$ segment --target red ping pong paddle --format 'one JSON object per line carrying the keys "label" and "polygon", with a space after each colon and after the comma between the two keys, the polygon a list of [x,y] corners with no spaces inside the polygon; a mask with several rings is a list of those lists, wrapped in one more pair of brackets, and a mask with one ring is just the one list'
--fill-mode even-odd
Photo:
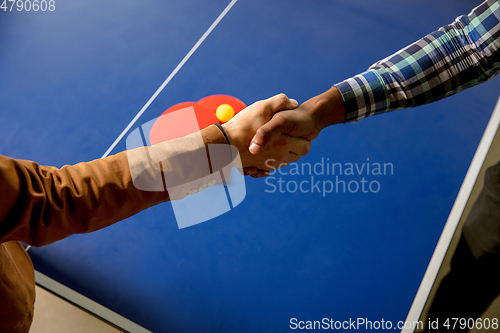
{"label": "red ping pong paddle", "polygon": [[[222,104],[228,104],[233,107],[235,115],[246,107],[246,104],[237,98],[227,95],[214,95],[203,98],[197,102],[183,102],[175,105],[163,112],[152,127],[150,133],[150,143],[153,145],[157,143],[185,136],[193,133],[217,122],[221,123],[216,116],[217,107]],[[188,107],[193,107],[198,124],[194,124],[189,121],[182,121],[183,119],[170,118],[162,116]]]}

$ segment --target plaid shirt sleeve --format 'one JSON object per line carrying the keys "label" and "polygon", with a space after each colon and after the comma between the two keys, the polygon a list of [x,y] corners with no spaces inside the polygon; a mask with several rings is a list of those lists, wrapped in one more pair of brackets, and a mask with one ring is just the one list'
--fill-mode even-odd
{"label": "plaid shirt sleeve", "polygon": [[346,122],[353,122],[368,116],[395,110],[413,107],[436,101],[488,80],[500,71],[500,0],[488,0],[477,7],[468,15],[457,18],[451,25],[445,26],[390,56],[374,64],[365,72],[344,81],[336,85],[342,94],[346,113]]}

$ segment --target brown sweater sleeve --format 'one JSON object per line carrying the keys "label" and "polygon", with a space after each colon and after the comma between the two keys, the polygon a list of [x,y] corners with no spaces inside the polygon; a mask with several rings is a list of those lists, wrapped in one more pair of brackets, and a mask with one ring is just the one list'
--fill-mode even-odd
{"label": "brown sweater sleeve", "polygon": [[[143,191],[136,188],[133,184],[126,151],[115,155],[93,161],[60,168],[39,165],[34,162],[9,158],[0,155],[0,243],[12,240],[18,240],[34,246],[40,246],[52,243],[76,233],[87,233],[100,229],[127,218],[154,205],[171,200],[167,191]],[[217,127],[212,125],[201,131],[204,144],[213,143],[227,143]],[[186,173],[185,169],[181,172]]]}

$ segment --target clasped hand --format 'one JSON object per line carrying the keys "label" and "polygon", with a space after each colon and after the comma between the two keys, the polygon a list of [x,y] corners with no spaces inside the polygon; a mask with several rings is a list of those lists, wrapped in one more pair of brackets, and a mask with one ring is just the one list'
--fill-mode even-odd
{"label": "clasped hand", "polygon": [[228,134],[231,142],[240,152],[245,174],[255,177],[268,176],[268,172],[297,161],[303,156],[308,154],[312,140],[316,138],[322,129],[331,125],[344,122],[345,118],[344,106],[341,94],[337,88],[334,87],[325,92],[308,100],[299,106],[297,102],[283,94],[276,95],[266,100],[259,101],[244,109],[228,122],[222,125]]}
{"label": "clasped hand", "polygon": [[301,156],[307,155],[310,149],[310,140],[303,138],[291,136],[285,133],[275,133],[266,139],[266,145],[259,150],[259,154],[254,154],[248,149],[254,136],[258,130],[272,119],[281,119],[279,111],[286,110],[295,110],[298,106],[297,101],[290,99],[284,94],[279,94],[266,100],[259,101],[249,106],[237,114],[228,122],[222,125],[229,138],[230,143],[239,150],[241,159],[245,174],[254,177],[260,177],[268,175],[268,172],[275,170],[280,167],[299,160]]}

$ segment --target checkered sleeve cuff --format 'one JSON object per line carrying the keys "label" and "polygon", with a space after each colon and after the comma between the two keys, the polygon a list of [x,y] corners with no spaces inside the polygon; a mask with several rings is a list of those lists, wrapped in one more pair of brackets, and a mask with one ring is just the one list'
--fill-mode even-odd
{"label": "checkered sleeve cuff", "polygon": [[360,74],[334,85],[338,88],[342,95],[344,103],[346,122],[354,122],[371,115],[388,111],[387,110],[389,97],[386,88],[386,84],[380,75],[374,70],[370,70]]}
{"label": "checkered sleeve cuff", "polygon": [[367,71],[336,85],[342,94],[345,108],[346,122],[354,122],[371,115],[418,106],[439,100],[491,79],[500,72],[500,1],[489,0],[476,7],[469,15],[457,18],[452,24],[445,26],[390,56],[372,65]]}

